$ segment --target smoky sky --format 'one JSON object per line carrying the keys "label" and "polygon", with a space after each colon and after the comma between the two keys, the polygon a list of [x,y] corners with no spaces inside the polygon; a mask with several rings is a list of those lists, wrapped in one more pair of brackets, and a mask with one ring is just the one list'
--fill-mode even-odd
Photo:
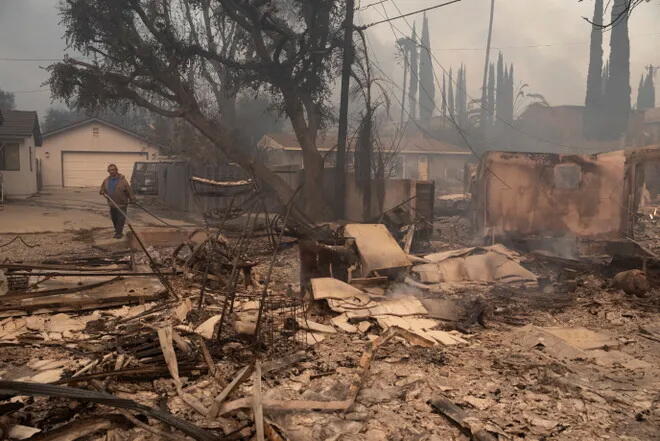
{"label": "smoky sky", "polygon": [[[592,17],[594,0],[496,0],[491,60],[495,60],[500,50],[507,61],[515,65],[516,84],[528,83],[530,91],[544,95],[551,105],[583,104],[588,63],[590,26],[582,17]],[[65,52],[64,30],[59,24],[57,8],[59,0],[0,0],[0,89],[16,93],[17,108],[38,111],[42,117],[47,108],[52,105],[48,89],[41,85],[49,76],[41,67],[48,66],[49,61],[9,61],[13,58],[34,58],[38,59],[61,58]],[[463,0],[459,3],[428,11],[431,48],[439,65],[456,70],[462,62],[467,68],[468,95],[479,97],[484,61],[490,0]],[[630,20],[631,60],[631,85],[634,97],[641,73],[647,64],[660,65],[660,0],[652,0],[636,8]],[[421,32],[422,14],[370,27],[367,33],[372,60],[378,65],[377,75],[400,86],[403,73],[402,64],[396,55],[395,40],[411,33],[409,25],[416,23],[419,36]],[[389,0],[367,8],[379,0],[360,0],[356,21],[360,25],[384,19],[431,6],[444,0]],[[609,32],[604,37],[605,57],[609,52]],[[436,74],[441,74],[441,67],[435,65]],[[398,86],[391,86],[393,94]]]}
{"label": "smoky sky", "polygon": [[51,63],[46,61],[9,61],[5,58],[63,58],[65,43],[62,38],[63,30],[59,25],[60,20],[57,11],[58,0],[0,0],[0,89],[16,93],[16,108],[23,110],[37,110],[41,117],[50,103],[50,96],[48,88],[38,91],[49,75],[41,68]]}
{"label": "smoky sky", "polygon": [[[498,52],[502,52],[506,61],[515,65],[515,85],[529,84],[528,91],[543,94],[551,105],[572,104],[582,105],[584,101],[589,52],[590,26],[582,17],[592,17],[594,0],[496,0],[492,44],[491,61],[496,61]],[[468,95],[479,98],[482,83],[490,4],[490,0],[464,0],[458,3],[427,12],[430,31],[431,48],[436,61],[436,74],[442,74],[440,66],[456,71],[462,62],[467,68]],[[653,0],[639,6],[630,18],[631,62],[631,83],[634,98],[640,75],[647,64],[660,65],[660,2]],[[422,16],[414,16],[374,26],[368,30],[370,42],[374,48],[383,71],[397,83],[401,83],[403,67],[394,56],[394,42],[404,34],[411,35],[411,25],[415,22],[419,38],[422,22]],[[371,23],[408,12],[418,10],[440,2],[424,0],[395,1],[397,8],[390,1],[364,8],[378,0],[363,0],[358,19],[364,23]],[[605,58],[609,53],[609,32],[604,35]]]}

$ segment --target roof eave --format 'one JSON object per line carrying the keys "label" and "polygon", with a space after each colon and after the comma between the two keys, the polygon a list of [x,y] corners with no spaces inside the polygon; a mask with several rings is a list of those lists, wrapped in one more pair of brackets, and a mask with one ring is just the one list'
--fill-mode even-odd
{"label": "roof eave", "polygon": [[75,122],[66,126],[42,134],[44,139],[50,137],[68,130],[74,129],[81,126],[89,123],[96,122],[117,130],[142,141],[152,146],[158,147],[160,150],[165,147],[161,145],[151,141],[139,134],[130,130],[96,117],[92,117],[81,121]]}
{"label": "roof eave", "polygon": [[31,136],[32,135],[14,135],[16,136],[10,135],[3,135],[1,136],[0,137],[0,142],[13,142],[22,141],[27,138]]}

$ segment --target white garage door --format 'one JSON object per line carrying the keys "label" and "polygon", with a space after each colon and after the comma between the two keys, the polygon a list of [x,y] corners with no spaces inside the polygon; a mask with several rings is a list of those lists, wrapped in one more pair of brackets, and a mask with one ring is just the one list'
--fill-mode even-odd
{"label": "white garage door", "polygon": [[112,163],[116,164],[120,172],[130,181],[135,161],[142,161],[147,160],[147,153],[127,152],[63,152],[62,162],[63,184],[66,187],[93,187],[100,186],[103,180],[107,175],[107,166]]}

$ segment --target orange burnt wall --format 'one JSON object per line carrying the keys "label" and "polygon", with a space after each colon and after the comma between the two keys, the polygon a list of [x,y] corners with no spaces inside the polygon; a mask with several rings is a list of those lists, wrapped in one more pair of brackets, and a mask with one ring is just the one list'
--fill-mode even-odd
{"label": "orange burnt wall", "polygon": [[551,236],[618,237],[623,224],[624,184],[625,157],[623,151],[595,155],[573,155],[489,152],[482,160],[479,175],[476,220],[483,235]]}

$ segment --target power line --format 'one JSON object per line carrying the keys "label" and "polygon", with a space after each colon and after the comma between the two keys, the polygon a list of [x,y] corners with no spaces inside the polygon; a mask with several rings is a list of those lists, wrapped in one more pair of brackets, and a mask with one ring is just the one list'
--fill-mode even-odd
{"label": "power line", "polygon": [[[476,152],[467,139],[462,129],[455,120],[453,116],[450,116],[450,120],[459,133],[465,144],[471,152],[474,157],[481,159],[480,155]],[[411,120],[418,129],[426,135],[433,139],[437,139],[430,133],[411,116],[408,110],[404,108],[404,112],[408,117],[406,124],[406,129],[408,124]],[[380,66],[374,64],[374,67],[380,71],[382,75],[386,77],[392,85],[401,90],[401,89],[396,82],[384,72]],[[486,165],[485,169],[490,173],[498,180],[508,188],[511,189],[507,182],[499,176]],[[393,94],[394,98],[400,105],[401,102],[396,94]]]}
{"label": "power line", "polygon": [[[397,96],[396,100],[398,104],[400,104],[403,111],[408,117],[401,129],[402,136],[399,139],[397,143],[397,150],[402,140],[403,136],[405,133],[411,120],[410,115],[405,109],[405,104],[402,103],[405,102],[405,97],[402,97],[402,101],[399,101]],[[369,57],[372,61],[375,60],[374,66],[382,72],[382,69],[378,65],[379,61],[376,53],[372,52]],[[361,33],[364,35],[367,45],[370,46],[369,37],[367,33]],[[391,80],[390,81],[396,87],[400,87]],[[365,51],[369,51],[368,47],[365,47]],[[387,76],[383,71],[383,75]],[[378,3],[383,3],[382,1]],[[385,0],[383,1],[389,1]]]}
{"label": "power line", "polygon": [[7,93],[16,94],[20,94],[35,93],[50,92],[50,89],[48,88],[40,88],[42,89],[27,90],[11,91]]}
{"label": "power line", "polygon": [[[581,147],[563,144],[548,140],[526,132],[515,126],[510,122],[494,114],[493,117],[512,129],[530,138],[544,143],[571,150],[580,150]],[[433,61],[446,75],[448,72],[429,48],[425,46],[419,41],[413,40],[416,45],[428,51],[431,55]],[[456,127],[461,137],[465,139],[464,133],[464,129],[459,127],[453,117],[449,119]],[[394,32],[406,36],[394,23],[388,23]],[[435,83],[440,87],[441,85],[436,73],[434,72]],[[424,93],[430,98],[430,94],[420,85],[420,90],[424,90]],[[458,87],[458,83],[452,77],[451,82]],[[469,99],[474,101],[476,99],[465,92]],[[404,20],[410,29],[412,32],[412,27],[408,21]],[[391,1],[395,8],[399,9],[395,2]],[[440,111],[434,101],[433,101],[436,110]]]}
{"label": "power line", "polygon": [[50,62],[63,61],[63,59],[61,58],[19,58],[5,57],[1,57],[0,61],[13,62]]}
{"label": "power line", "polygon": [[369,8],[385,2],[390,0],[381,0],[374,3],[369,4],[362,7],[357,8],[358,11],[363,10],[365,10]]}
{"label": "power line", "polygon": [[[491,50],[518,49],[539,49],[555,47],[589,45],[591,41],[585,40],[584,41],[543,43],[524,45],[492,46]],[[10,58],[0,57],[0,61],[7,62],[49,62],[64,61],[60,58]],[[449,47],[445,48],[442,47],[438,48],[433,48],[431,52],[438,52],[485,51],[485,47]],[[638,34],[630,34],[630,37],[637,37],[660,36],[660,33],[642,33]],[[391,0],[384,0],[371,4],[366,6],[373,6],[390,1]],[[366,9],[365,7],[357,10]],[[386,22],[384,20],[378,23]],[[379,14],[383,15],[380,11]]]}
{"label": "power line", "polygon": [[[449,114],[449,119],[456,129],[465,144],[474,156],[480,160],[480,156],[469,142],[464,131],[455,119],[453,115]],[[405,110],[405,106],[400,102],[395,94],[395,100],[399,101],[408,117],[408,122],[412,121],[416,125],[418,129],[431,138],[434,139],[436,138],[431,134],[412,117],[409,112]],[[499,176],[486,165],[485,166],[485,170],[490,173],[505,186],[510,189],[512,188]],[[397,83],[393,81],[393,79],[386,74],[380,66],[373,64],[390,82],[393,86],[401,90]],[[420,91],[422,91],[430,98],[430,95],[423,85],[420,84]],[[436,110],[439,110],[433,99],[431,100]],[[394,26],[390,23],[388,24],[392,27],[392,31],[396,33]],[[434,77],[436,84],[438,81],[437,76],[434,73]],[[383,6],[383,11],[386,17],[388,16]],[[406,19],[406,23],[410,26]]]}
{"label": "power line", "polygon": [[[431,10],[446,6],[462,1],[463,0],[450,0],[450,1],[443,3],[430,7],[414,11],[409,13],[403,14],[398,16],[375,22],[365,25],[361,26],[360,29],[366,29],[373,26],[383,23],[388,22],[413,15],[414,15]],[[384,3],[380,2],[379,4]]]}
{"label": "power line", "polygon": [[[466,145],[478,160],[480,156],[468,141],[463,129],[454,118],[453,115],[449,114],[449,118]],[[394,33],[404,34],[399,29],[388,20],[386,20]],[[400,88],[379,66],[376,66],[386,78],[388,78],[395,87]],[[432,98],[429,93],[421,83],[419,85],[420,94],[422,90],[428,98]],[[411,118],[420,129],[420,127],[411,116],[408,110],[406,113],[410,120]],[[430,99],[437,111],[439,111],[434,99]],[[383,11],[382,15],[387,18],[387,12],[382,5]],[[434,73],[434,79],[437,84],[439,88],[440,85]],[[419,42],[410,38],[416,45],[420,45]],[[397,5],[393,2],[394,5],[401,14],[401,12]],[[407,20],[404,20],[408,25],[413,30]]]}
{"label": "power line", "polygon": [[[393,94],[395,101],[400,105],[402,105],[402,109],[408,118],[403,126],[402,132],[405,132],[410,122],[412,122],[417,126],[419,130],[425,133],[430,139],[436,139],[434,135],[429,133],[425,128],[419,125],[419,124],[410,114],[396,94]],[[388,75],[384,71],[377,63],[371,63],[372,66],[379,70],[386,79],[395,87],[400,90],[402,90],[400,86]],[[463,129],[454,121],[453,121],[467,146],[470,150],[473,156],[479,159],[479,155],[472,147],[469,142],[465,137],[462,131]],[[508,188],[512,188],[509,185],[487,167],[486,170],[491,173]],[[373,60],[377,60],[377,54],[373,53],[368,57]],[[367,41],[367,46],[370,46],[368,36],[365,32],[364,36]],[[404,135],[402,133],[402,136],[397,143],[400,144]],[[386,0],[377,3],[379,4],[390,0]],[[435,109],[439,110],[435,104],[434,102]],[[369,50],[366,46],[364,50]],[[388,20],[383,20],[383,22],[390,21]]]}
{"label": "power line", "polygon": [[[506,49],[516,49],[539,48],[544,48],[565,46],[584,45],[589,45],[590,41],[585,40],[578,42],[569,42],[543,43],[526,45],[506,46],[500,46],[490,48],[499,50]],[[433,51],[484,51],[485,47],[467,47],[465,48],[437,48]],[[636,36],[636,37],[649,36],[658,36],[660,33],[646,33],[642,34],[632,34],[631,37]]]}
{"label": "power line", "polygon": [[[588,40],[577,42],[553,43],[544,43],[525,45],[499,46],[491,48],[496,50],[509,49],[545,48],[559,46],[584,45],[590,44]],[[461,0],[455,0],[449,2],[412,12],[389,18],[369,24],[364,25],[363,29],[379,24],[397,19],[402,18],[422,12],[433,9],[460,1]],[[437,48],[436,51],[482,51],[486,49],[482,47],[476,47],[472,48]],[[383,0],[367,5],[360,9],[364,10],[370,7],[385,3],[391,0]],[[642,34],[633,34],[629,36],[655,36],[660,35],[660,33],[646,33]],[[395,2],[392,2],[396,9],[401,13],[400,9]]]}
{"label": "power line", "polygon": [[[630,15],[635,8],[645,1],[650,1],[648,0],[627,0],[627,2],[623,8],[619,12],[616,17],[612,17],[611,23],[603,24],[594,23],[588,18],[583,16],[583,19],[592,25],[600,28],[604,31],[610,30],[623,21],[627,21]],[[614,13],[614,7],[616,6],[616,2],[612,7],[612,13]]]}
{"label": "power line", "polygon": [[[490,48],[494,50],[513,49],[531,49],[557,47],[583,45],[589,45],[591,41],[585,40],[581,41],[543,43],[524,45],[494,46]],[[12,58],[0,57],[0,61],[13,62],[31,62],[54,61],[63,61],[63,58]],[[485,47],[455,47],[445,48],[441,47],[432,49],[432,51],[440,51],[444,52],[459,51],[485,51]],[[641,33],[639,34],[630,34],[630,37],[660,36],[660,33]],[[381,0],[381,1],[371,4],[357,10],[363,10],[370,6],[374,6],[391,0]],[[379,22],[380,23],[385,22],[386,20]],[[380,11],[379,14],[383,15]]]}
{"label": "power line", "polygon": [[[549,140],[527,132],[514,125],[510,122],[494,113],[490,115],[513,130],[523,135],[546,144],[552,145],[572,151],[580,151],[583,147],[565,144]],[[446,74],[448,74],[448,72],[429,48],[425,46],[419,41],[415,41],[410,38],[410,40],[415,42],[416,45],[427,50],[430,54],[434,63]],[[401,30],[393,23],[388,23],[395,34],[397,32],[401,35],[405,36]],[[454,119],[450,118],[453,125],[454,123],[462,138],[465,140],[463,129],[459,127]],[[440,81],[439,81],[436,73],[434,72],[435,83],[440,87]],[[468,94],[466,89],[466,94],[469,99],[473,101],[479,101]],[[404,21],[412,32],[413,29],[409,22],[404,19]],[[392,1],[393,6],[400,12],[401,12],[395,1]],[[420,90],[424,89],[424,93],[430,98],[430,94],[420,85]],[[452,77],[451,82],[458,87],[457,82]],[[387,15],[384,5],[382,6],[386,18]],[[433,101],[436,110],[440,111],[434,101]],[[382,12],[380,16],[384,16]],[[443,101],[445,98],[443,95]]]}
{"label": "power line", "polygon": [[[516,46],[494,46],[490,48],[496,50],[511,49],[515,49],[538,48],[545,48],[559,46],[577,45],[588,44],[588,42],[583,43],[581,42],[579,43],[565,43],[554,45],[556,44],[540,44],[536,45]],[[471,48],[437,48],[433,50],[438,51],[449,52],[452,51],[483,51],[487,50],[483,47],[473,47]]]}

